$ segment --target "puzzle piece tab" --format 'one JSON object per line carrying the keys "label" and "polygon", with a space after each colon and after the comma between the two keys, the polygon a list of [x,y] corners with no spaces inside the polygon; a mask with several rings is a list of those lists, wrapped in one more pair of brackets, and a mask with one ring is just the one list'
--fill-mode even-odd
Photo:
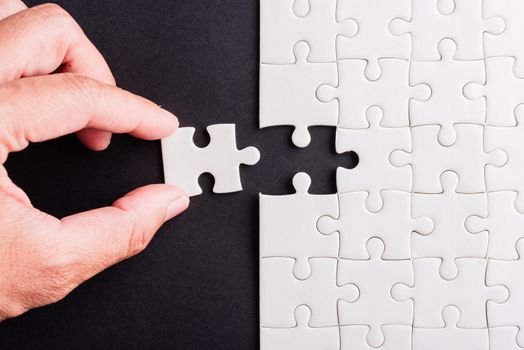
{"label": "puzzle piece tab", "polygon": [[366,207],[371,211],[378,211],[382,206],[382,199],[380,193],[384,188],[411,192],[411,171],[407,167],[399,168],[392,165],[389,160],[390,153],[396,150],[403,150],[407,151],[411,149],[411,139],[409,127],[393,128],[387,128],[380,125],[382,114],[381,108],[373,107],[367,111],[370,128],[357,130],[338,128],[336,138],[336,151],[340,154],[353,151],[359,155],[359,163],[357,167],[349,170],[342,167],[337,168],[337,187],[338,193],[354,191],[365,191],[369,194],[366,201]]}
{"label": "puzzle piece tab", "polygon": [[412,232],[416,231],[426,235],[433,230],[433,222],[427,217],[421,217],[413,218],[411,212],[411,194],[407,192],[391,190],[383,190],[381,193],[383,204],[379,211],[373,212],[368,210],[365,203],[368,195],[366,192],[347,192],[339,195],[340,209],[340,216],[336,218],[329,216],[322,216],[318,222],[318,229],[325,234],[330,234],[336,231],[339,232],[340,246],[340,257],[346,259],[365,259],[369,257],[366,247],[368,240],[374,237],[380,238],[385,245],[384,259],[409,259],[411,255],[411,240]]}
{"label": "puzzle piece tab", "polygon": [[462,257],[476,257],[481,258],[485,257],[488,247],[488,236],[487,232],[472,234],[466,230],[465,221],[471,215],[487,216],[487,197],[485,193],[462,194],[455,191],[458,183],[458,176],[452,172],[446,172],[441,175],[443,193],[429,194],[414,193],[412,200],[413,216],[428,216],[434,221],[434,230],[429,235],[414,234],[412,241],[413,258],[437,257],[442,259],[442,264],[440,268],[440,275],[447,280],[454,279],[458,272],[455,263],[456,259]]}
{"label": "puzzle piece tab", "polygon": [[383,344],[378,347],[373,347],[368,344],[366,339],[369,331],[369,326],[350,325],[352,326],[340,326],[341,344],[341,350],[388,350],[411,349],[411,326],[391,325],[385,325],[381,327],[385,339]]}
{"label": "puzzle piece tab", "polygon": [[309,145],[311,138],[307,127],[317,125],[336,126],[338,119],[338,106],[336,102],[323,103],[316,97],[316,91],[318,86],[325,83],[335,84],[337,80],[337,70],[336,63],[309,63],[307,59],[310,49],[307,43],[301,41],[295,45],[296,62],[292,64],[275,65],[261,64],[260,69],[260,114],[259,119],[261,128],[280,125],[291,125],[295,127],[292,139],[294,144],[300,148]]}
{"label": "puzzle piece tab", "polygon": [[384,260],[382,255],[384,251],[384,242],[376,237],[368,241],[367,248],[370,256],[369,260],[340,260],[338,279],[341,284],[355,284],[359,290],[359,297],[354,303],[339,302],[339,317],[341,325],[365,325],[370,327],[366,342],[373,347],[378,347],[384,344],[385,336],[382,332],[381,326],[391,324],[408,326],[412,324],[412,307],[407,303],[399,303],[392,299],[390,292],[394,284],[401,282],[409,284],[413,284],[413,273],[410,259],[402,260]]}
{"label": "puzzle piece tab", "polygon": [[386,58],[398,58],[407,60],[410,58],[411,50],[410,39],[406,36],[396,36],[391,33],[388,27],[389,23],[395,18],[409,18],[411,11],[411,7],[410,0],[391,0],[387,1],[379,0],[339,0],[338,7],[338,12],[341,18],[350,18],[355,20],[358,24],[358,34],[350,38],[346,37],[339,37],[337,42],[338,58],[343,59],[348,58],[361,59],[367,62],[365,73],[366,78],[370,80],[376,80],[381,76],[382,72],[379,63],[379,59]]}
{"label": "puzzle piece tab", "polygon": [[384,127],[409,127],[409,101],[413,99],[424,101],[430,97],[431,91],[427,85],[421,84],[413,86],[409,85],[409,61],[398,59],[385,59],[378,60],[383,72],[377,80],[368,80],[365,75],[366,61],[357,59],[338,60],[338,85],[322,84],[317,91],[317,95],[320,100],[327,103],[337,99],[339,103],[339,113],[338,125],[343,128],[358,129],[369,128],[366,112],[373,106],[379,107],[382,111],[383,115],[380,125]]}
{"label": "puzzle piece tab", "polygon": [[272,64],[280,64],[293,63],[295,59],[293,52],[294,45],[300,41],[306,41],[312,48],[308,59],[312,62],[336,62],[336,39],[338,35],[351,37],[358,32],[356,21],[336,18],[337,0],[260,0],[260,20],[261,24],[260,47],[261,63]]}
{"label": "puzzle piece tab", "polygon": [[[390,159],[392,164],[400,167],[410,164],[413,172],[413,191],[421,193],[441,193],[440,175],[447,170],[455,171],[459,178],[459,182],[457,186],[457,192],[464,193],[475,193],[484,192],[486,185],[484,177],[484,168],[488,165],[501,167],[507,163],[507,154],[499,149],[488,148],[487,154],[484,150],[483,125],[459,124],[454,127],[457,135],[456,142],[451,146],[443,146],[438,142],[439,126],[435,125],[420,126],[411,128],[412,134],[412,149],[411,153],[401,150],[396,150],[391,153]],[[488,190],[490,180],[488,178]]]}
{"label": "puzzle piece tab", "polygon": [[431,97],[426,101],[411,100],[410,113],[411,126],[434,124],[442,126],[437,140],[444,146],[449,146],[456,142],[456,136],[453,124],[466,123],[483,124],[485,116],[485,101],[481,99],[475,100],[469,100],[463,94],[464,86],[471,82],[483,83],[484,79],[484,60],[471,60],[467,61],[455,59],[456,45],[451,39],[444,39],[439,44],[439,51],[441,55],[441,59],[437,61],[411,62],[410,80],[412,85],[424,83],[431,87]]}
{"label": "puzzle piece tab", "polygon": [[260,333],[260,350],[286,350],[290,349],[313,350],[323,349],[328,350],[340,350],[340,338],[338,326],[328,327],[320,327],[314,328],[309,326],[309,321],[311,317],[311,310],[305,305],[300,305],[295,309],[294,313],[296,320],[296,326],[289,328],[261,328]]}
{"label": "puzzle piece tab", "polygon": [[482,12],[482,0],[456,0],[443,3],[442,0],[412,0],[412,15],[409,21],[399,18],[393,20],[390,24],[390,29],[393,34],[399,35],[410,34],[412,43],[412,53],[411,58],[416,61],[430,61],[439,59],[439,54],[437,48],[439,42],[445,38],[449,38],[457,43],[456,58],[462,60],[472,60],[484,58],[483,47],[483,32],[496,35],[504,32],[505,24],[501,17],[484,18]]}
{"label": "puzzle piece tab", "polygon": [[489,346],[489,334],[487,328],[469,329],[456,327],[460,319],[460,310],[454,306],[446,306],[441,313],[445,324],[445,328],[413,328],[413,350],[462,350],[466,349],[483,350],[488,350]]}
{"label": "puzzle piece tab", "polygon": [[524,347],[524,278],[524,239],[520,239],[516,244],[516,248],[519,255],[519,259],[510,261],[496,260],[489,260],[486,279],[487,285],[501,284],[505,286],[509,289],[509,297],[505,303],[488,303],[487,307],[490,326],[517,326],[519,329],[517,336],[517,343],[520,347]]}
{"label": "puzzle piece tab", "polygon": [[307,279],[311,272],[309,262],[310,257],[329,257],[338,258],[339,242],[337,235],[326,236],[317,231],[316,220],[324,214],[338,216],[338,194],[320,195],[314,195],[307,193],[312,180],[306,173],[297,173],[293,179],[293,184],[296,190],[296,194],[275,196],[260,194],[259,200],[260,206],[260,257],[290,257],[295,259],[293,273],[297,279]]}
{"label": "puzzle piece tab", "polygon": [[239,168],[239,164],[253,165],[257,163],[260,157],[259,151],[254,147],[248,147],[241,150],[237,149],[234,124],[217,124],[206,127],[210,138],[210,144],[204,148],[197,147],[193,142],[194,128],[190,127],[179,128],[174,134],[162,140],[162,151],[165,179],[166,184],[177,185],[190,196],[200,195],[202,191],[198,183],[198,179],[200,175],[207,172],[212,174],[215,180],[213,191],[217,193],[223,193],[234,192],[242,190]]}
{"label": "puzzle piece tab", "polygon": [[351,302],[355,301],[359,296],[358,288],[351,284],[341,285],[337,284],[337,259],[327,258],[311,258],[310,263],[312,272],[309,278],[304,280],[299,280],[294,277],[292,272],[295,259],[287,258],[262,258],[260,262],[260,319],[261,327],[280,328],[290,328],[296,325],[293,313],[296,307],[303,304],[311,309],[312,315],[309,323],[310,327],[325,327],[338,325],[338,316],[337,307],[340,300]]}
{"label": "puzzle piece tab", "polygon": [[486,301],[501,303],[508,299],[508,289],[501,285],[486,284],[486,260],[477,258],[462,258],[455,260],[459,270],[457,277],[451,280],[442,279],[439,273],[441,260],[437,258],[413,259],[414,277],[415,283],[411,286],[404,284],[396,284],[392,289],[392,297],[400,302],[408,302],[412,298],[414,313],[414,327],[421,328],[436,328],[445,326],[441,316],[442,309],[448,305],[455,305],[461,312],[461,317],[457,326],[463,328],[487,328]]}

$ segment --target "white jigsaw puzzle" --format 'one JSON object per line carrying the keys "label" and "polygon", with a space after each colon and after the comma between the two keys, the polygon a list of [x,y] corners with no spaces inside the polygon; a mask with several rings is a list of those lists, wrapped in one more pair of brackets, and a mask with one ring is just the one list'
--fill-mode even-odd
{"label": "white jigsaw puzzle", "polygon": [[324,126],[336,128],[335,150],[338,154],[357,153],[358,165],[352,169],[338,167],[336,173],[337,194],[308,194],[310,176],[300,172],[293,180],[297,193],[277,196],[260,194],[260,342],[262,349],[419,350],[524,350],[524,201],[524,0],[261,0],[260,79],[260,127],[284,125],[294,128],[292,139],[295,146],[304,147],[310,143],[309,127]]}
{"label": "white jigsaw puzzle", "polygon": [[198,180],[200,175],[207,172],[212,174],[215,180],[213,191],[217,193],[223,193],[234,192],[242,190],[239,168],[240,164],[253,165],[257,163],[260,157],[259,151],[254,147],[248,147],[241,150],[237,149],[235,130],[235,124],[218,124],[206,127],[210,138],[210,143],[204,148],[197,147],[192,140],[196,129],[189,127],[180,128],[172,135],[162,140],[162,152],[164,168],[165,182],[169,184],[177,185],[191,197],[202,193]]}

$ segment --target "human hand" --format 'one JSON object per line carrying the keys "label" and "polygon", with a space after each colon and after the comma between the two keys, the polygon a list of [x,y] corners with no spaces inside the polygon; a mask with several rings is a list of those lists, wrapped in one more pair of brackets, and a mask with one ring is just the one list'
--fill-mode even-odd
{"label": "human hand", "polygon": [[170,185],[150,185],[135,190],[118,200],[111,206],[77,214],[59,220],[34,208],[26,194],[10,181],[4,165],[9,153],[23,150],[31,142],[39,142],[75,132],[82,143],[94,150],[103,150],[109,145],[112,133],[127,133],[143,139],[151,140],[168,136],[179,126],[176,118],[150,101],[115,87],[115,81],[104,59],[75,22],[64,10],[55,5],[44,5],[28,9],[20,0],[0,0],[0,151],[0,320],[19,315],[30,309],[58,301],[83,282],[106,268],[143,250],[161,225],[187,208],[190,199],[180,190]]}

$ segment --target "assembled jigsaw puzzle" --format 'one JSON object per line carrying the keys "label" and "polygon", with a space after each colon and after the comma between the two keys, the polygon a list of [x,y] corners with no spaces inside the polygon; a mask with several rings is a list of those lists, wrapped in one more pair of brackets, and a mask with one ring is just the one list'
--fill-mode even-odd
{"label": "assembled jigsaw puzzle", "polygon": [[309,126],[330,126],[336,128],[336,152],[357,152],[360,164],[354,169],[337,169],[337,194],[309,194],[310,177],[301,172],[292,180],[297,193],[286,195],[260,195],[260,345],[262,350],[299,349],[310,350],[524,350],[524,0],[261,0],[260,77],[260,127],[287,125],[293,127],[292,142],[298,147],[306,147],[310,141]]}

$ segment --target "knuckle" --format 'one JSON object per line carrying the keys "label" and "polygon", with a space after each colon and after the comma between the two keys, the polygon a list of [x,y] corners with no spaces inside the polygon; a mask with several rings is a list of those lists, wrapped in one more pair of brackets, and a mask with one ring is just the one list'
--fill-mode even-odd
{"label": "knuckle", "polygon": [[76,26],[76,23],[73,19],[68,12],[59,5],[54,3],[46,3],[39,6],[33,8],[35,12],[35,15],[41,17],[45,21],[57,26],[58,27],[64,27],[68,28],[72,26]]}
{"label": "knuckle", "polygon": [[134,215],[130,214],[126,214],[127,222],[126,227],[129,227],[129,239],[127,247],[127,251],[125,253],[126,256],[132,256],[137,254],[144,250],[147,246],[149,242],[147,231],[143,226],[138,224],[134,218]]}
{"label": "knuckle", "polygon": [[50,259],[47,268],[48,274],[48,278],[47,282],[48,286],[48,295],[52,302],[60,300],[72,290],[80,283],[80,278],[81,278],[79,265],[76,258],[71,254],[60,252]]}
{"label": "knuckle", "polygon": [[71,95],[72,99],[71,103],[79,104],[83,109],[92,110],[95,105],[95,101],[99,98],[101,91],[100,85],[94,80],[87,77],[78,75],[71,73],[63,73],[62,77],[64,85],[64,91],[68,91]]}

